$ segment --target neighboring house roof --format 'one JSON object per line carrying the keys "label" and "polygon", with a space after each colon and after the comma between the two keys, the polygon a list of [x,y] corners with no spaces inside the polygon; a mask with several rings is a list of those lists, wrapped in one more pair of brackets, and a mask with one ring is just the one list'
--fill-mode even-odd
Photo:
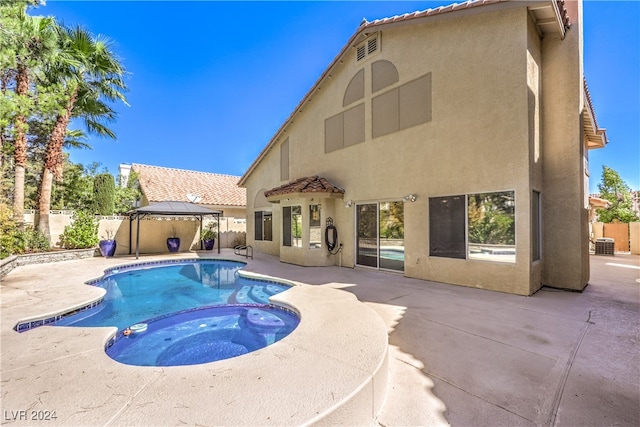
{"label": "neighboring house roof", "polygon": [[[323,82],[330,77],[331,73],[349,51],[353,47],[366,38],[370,30],[378,30],[378,27],[387,27],[422,22],[440,17],[453,16],[459,13],[472,13],[490,11],[510,7],[520,7],[523,3],[517,0],[470,0],[463,3],[440,7],[393,17],[376,20],[369,22],[364,18],[358,28],[331,63],[281,126],[264,149],[260,153],[256,159],[239,180],[238,185],[244,186],[247,179],[273,146],[277,143],[282,132],[292,123],[295,116],[302,111],[304,104],[311,100],[315,92],[319,90]],[[549,1],[528,2],[526,3],[540,33],[559,32],[563,38],[567,28],[571,25],[564,4],[564,0],[547,0]]]}
{"label": "neighboring house roof", "polygon": [[286,197],[297,197],[301,195],[316,195],[320,197],[341,197],[346,190],[331,183],[327,179],[317,176],[311,176],[298,179],[292,182],[272,189],[264,192],[265,197],[270,201],[276,201]]}
{"label": "neighboring house roof", "polygon": [[603,199],[599,197],[601,195],[597,194],[599,195],[590,195],[589,198],[589,204],[595,208],[608,208],[610,204],[611,203],[607,200]]}
{"label": "neighboring house roof", "polygon": [[227,175],[178,169],[139,164],[134,163],[131,170],[138,174],[140,188],[150,203],[168,201],[196,202],[201,205],[222,206],[237,206],[242,207],[246,206],[246,190],[238,186],[238,176]]}

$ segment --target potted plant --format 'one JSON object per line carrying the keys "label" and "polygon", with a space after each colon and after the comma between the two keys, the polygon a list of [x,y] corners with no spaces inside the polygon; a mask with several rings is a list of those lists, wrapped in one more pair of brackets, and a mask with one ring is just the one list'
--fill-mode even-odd
{"label": "potted plant", "polygon": [[167,245],[169,252],[170,252],[174,253],[179,251],[180,245],[180,239],[177,235],[175,226],[173,227],[172,228],[172,232],[171,236],[167,239]]}
{"label": "potted plant", "polygon": [[114,231],[110,229],[105,230],[105,234],[99,242],[99,248],[102,256],[107,257],[114,257],[117,246],[117,242],[114,238]]}
{"label": "potted plant", "polygon": [[212,250],[215,244],[215,240],[217,237],[217,222],[210,222],[203,230],[200,237],[204,245],[204,250]]}

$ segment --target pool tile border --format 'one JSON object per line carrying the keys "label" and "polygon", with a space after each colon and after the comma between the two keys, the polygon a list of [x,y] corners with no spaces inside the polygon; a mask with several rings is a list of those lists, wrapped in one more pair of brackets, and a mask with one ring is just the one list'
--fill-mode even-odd
{"label": "pool tile border", "polygon": [[60,320],[68,316],[97,307],[99,305],[103,302],[103,297],[98,300],[88,304],[72,310],[60,313],[55,315],[44,317],[33,320],[23,322],[19,322],[13,329],[20,333],[42,326],[50,324]]}
{"label": "pool tile border", "polygon": [[[246,266],[246,262],[229,259],[211,258],[185,258],[181,259],[176,259],[149,261],[113,267],[104,270],[104,274],[100,277],[86,281],[85,284],[95,287],[97,283],[113,274],[142,269],[154,266],[165,265],[182,264],[197,261],[208,261],[225,262],[239,264]],[[22,333],[38,327],[54,323],[66,317],[94,308],[103,302],[105,298],[101,298],[83,306],[71,310],[26,321],[17,323],[13,329],[17,332]],[[238,273],[245,280],[265,282],[275,284],[294,286],[294,284],[284,280],[280,281],[264,277],[242,274]],[[281,306],[276,306],[292,313],[299,315],[299,313]],[[115,334],[113,338],[115,343]],[[109,347],[114,343],[110,343]]]}

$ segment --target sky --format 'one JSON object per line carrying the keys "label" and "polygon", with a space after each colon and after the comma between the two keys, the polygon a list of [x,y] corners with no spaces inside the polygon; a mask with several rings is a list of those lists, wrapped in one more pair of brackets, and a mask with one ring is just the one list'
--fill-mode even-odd
{"label": "sky", "polygon": [[[119,163],[135,163],[242,176],[276,132],[357,29],[362,19],[372,20],[445,5],[453,1],[317,1],[252,2],[192,1],[130,1],[48,0],[46,5],[31,11],[32,15],[50,15],[68,26],[82,25],[91,32],[109,37],[113,42],[113,50],[127,70],[127,105],[115,104],[119,119],[109,127],[115,131],[118,140],[88,137],[92,150],[69,150],[71,161],[87,165],[96,161],[117,177]],[[606,129],[609,142],[605,148],[589,151],[590,193],[597,193],[603,165],[614,168],[632,189],[640,189],[640,1],[584,1],[584,70],[599,126]]]}

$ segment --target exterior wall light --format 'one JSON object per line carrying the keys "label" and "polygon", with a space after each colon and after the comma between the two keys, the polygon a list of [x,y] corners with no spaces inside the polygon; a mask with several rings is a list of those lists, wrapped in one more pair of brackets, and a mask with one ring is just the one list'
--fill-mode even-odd
{"label": "exterior wall light", "polygon": [[352,200],[348,200],[345,204],[345,208],[350,208],[352,205],[353,204]]}
{"label": "exterior wall light", "polygon": [[415,202],[417,197],[413,194],[408,194],[410,195],[407,195],[402,198],[403,202]]}

